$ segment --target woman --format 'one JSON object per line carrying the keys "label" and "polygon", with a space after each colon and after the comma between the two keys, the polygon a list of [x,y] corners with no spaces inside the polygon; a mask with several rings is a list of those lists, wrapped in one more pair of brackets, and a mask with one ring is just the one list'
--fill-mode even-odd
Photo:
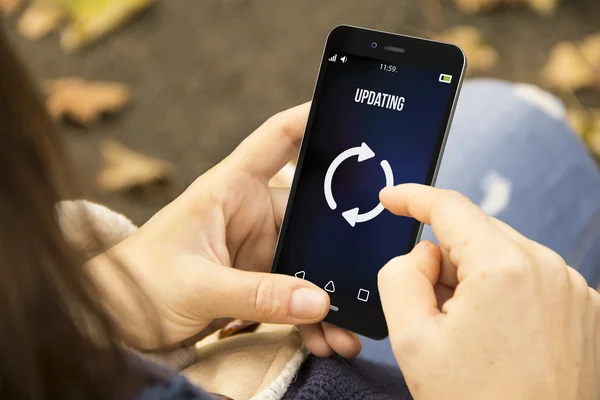
{"label": "woman", "polygon": [[[1,35],[0,40],[0,214],[0,397],[8,399],[130,399],[200,399],[211,398],[177,375],[146,362],[125,351],[121,344],[148,351],[194,341],[196,335],[218,318],[227,317],[298,325],[308,348],[317,356],[354,356],[361,350],[357,336],[320,322],[330,306],[327,294],[307,281],[267,273],[287,195],[285,190],[270,189],[266,183],[296,153],[308,112],[307,104],[276,115],[247,138],[231,155],[201,177],[180,196],[127,239],[87,262],[60,230],[54,205],[64,198],[77,195],[63,145],[23,69]],[[381,201],[391,211],[432,225],[440,246],[424,241],[409,254],[390,261],[380,272],[380,291],[390,331],[390,341],[413,397],[419,399],[460,398],[597,399],[600,394],[599,296],[558,255],[487,215],[458,193],[411,185],[382,190]],[[381,398],[404,397],[402,380],[377,382],[383,375],[365,382],[373,396],[385,385]],[[349,387],[328,397],[353,398],[367,391]],[[358,365],[338,363],[335,368],[362,376]],[[300,389],[285,396],[315,397],[319,394]],[[90,221],[82,227],[85,235],[101,230]]]}

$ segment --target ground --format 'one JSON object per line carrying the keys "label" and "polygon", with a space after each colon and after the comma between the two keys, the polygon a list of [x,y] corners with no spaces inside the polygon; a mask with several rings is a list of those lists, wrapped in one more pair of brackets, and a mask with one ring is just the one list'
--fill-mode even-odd
{"label": "ground", "polygon": [[[466,16],[456,11],[449,0],[260,0],[163,0],[128,26],[96,45],[76,55],[67,55],[59,50],[56,34],[36,43],[23,40],[15,33],[14,20],[8,20],[9,29],[28,64],[40,79],[76,76],[97,80],[112,80],[127,83],[133,90],[134,102],[125,112],[88,129],[66,126],[64,130],[87,196],[126,214],[137,223],[142,223],[196,178],[232,151],[239,142],[269,116],[278,111],[310,99],[323,47],[328,31],[341,23],[421,36],[458,24],[469,24],[482,28],[490,43],[500,52],[501,64],[483,75],[515,81],[525,81],[540,84],[539,71],[546,60],[549,49],[560,40],[580,39],[587,34],[600,30],[600,0],[565,0],[558,14],[552,18],[537,17],[524,8],[507,9],[479,16]],[[101,164],[97,145],[106,136],[114,137],[133,149],[171,161],[177,167],[175,187],[166,194],[132,195],[102,193],[94,187],[94,177]],[[423,13],[442,2],[442,21],[430,11]],[[600,103],[595,94],[584,95],[584,101]]]}

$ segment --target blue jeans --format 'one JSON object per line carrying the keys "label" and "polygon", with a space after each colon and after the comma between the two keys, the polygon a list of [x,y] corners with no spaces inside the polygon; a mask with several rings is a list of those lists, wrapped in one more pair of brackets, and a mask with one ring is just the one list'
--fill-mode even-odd
{"label": "blue jeans", "polygon": [[[557,98],[533,86],[490,80],[473,80],[465,83],[459,101],[438,177],[436,187],[454,189],[464,194],[490,214],[509,224],[524,235],[556,251],[586,278],[590,286],[596,287],[600,280],[600,172],[582,142],[572,131],[565,118],[565,109]],[[363,338],[364,349],[361,357],[396,365],[388,340],[378,342]],[[431,228],[425,227],[422,239],[435,240]]]}

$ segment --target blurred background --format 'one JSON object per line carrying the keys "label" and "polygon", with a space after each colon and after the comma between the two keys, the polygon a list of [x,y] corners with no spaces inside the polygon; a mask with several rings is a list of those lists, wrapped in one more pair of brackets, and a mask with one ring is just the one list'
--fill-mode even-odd
{"label": "blurred background", "polygon": [[0,10],[4,13],[7,29],[44,91],[50,111],[63,128],[88,198],[126,214],[140,225],[191,183],[194,179],[230,153],[236,145],[272,114],[310,99],[327,33],[337,24],[348,24],[418,36],[438,38],[459,44],[465,49],[469,62],[468,78],[491,77],[518,82],[529,82],[554,92],[566,103],[573,126],[593,153],[600,154],[600,0],[265,0],[44,0],[40,1],[0,0]]}

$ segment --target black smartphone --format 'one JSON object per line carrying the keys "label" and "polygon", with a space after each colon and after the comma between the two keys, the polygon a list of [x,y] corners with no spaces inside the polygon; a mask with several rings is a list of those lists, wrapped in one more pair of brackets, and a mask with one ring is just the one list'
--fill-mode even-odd
{"label": "black smartphone", "polygon": [[328,36],[288,203],[271,272],[290,275],[313,282],[329,293],[331,301],[330,311],[325,321],[373,339],[383,339],[388,335],[377,286],[378,271],[392,258],[410,252],[419,239],[422,225],[413,219],[393,215],[380,204],[378,195],[382,188],[408,182],[432,185],[435,180],[466,65],[465,56],[458,46],[429,40],[348,26],[338,26]]}

